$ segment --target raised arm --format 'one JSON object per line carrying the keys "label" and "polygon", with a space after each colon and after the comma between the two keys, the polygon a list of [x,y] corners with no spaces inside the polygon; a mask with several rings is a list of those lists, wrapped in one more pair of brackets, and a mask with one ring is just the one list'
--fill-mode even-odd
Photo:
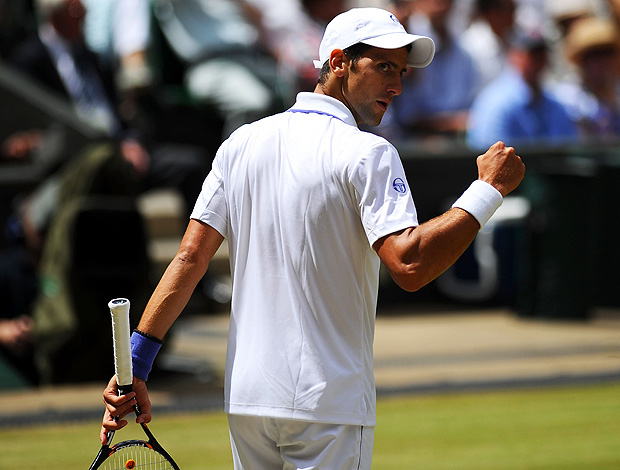
{"label": "raised arm", "polygon": [[[472,213],[463,208],[455,207],[440,216],[422,224],[416,228],[412,227],[386,236],[378,240],[373,247],[397,284],[407,291],[416,291],[436,278],[452,265],[463,253],[473,240],[484,222],[480,214],[487,209],[492,212],[494,207],[484,207],[486,202],[480,193],[474,195],[470,192],[467,196],[474,196],[475,205],[464,204]],[[525,168],[519,156],[515,154],[514,148],[505,146],[503,142],[497,142],[484,154],[477,158],[479,180],[489,184],[503,197],[517,188],[524,176]]]}

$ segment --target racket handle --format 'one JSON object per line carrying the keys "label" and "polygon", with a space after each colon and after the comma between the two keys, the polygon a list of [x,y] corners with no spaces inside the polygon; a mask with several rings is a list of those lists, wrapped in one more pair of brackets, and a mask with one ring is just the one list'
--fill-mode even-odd
{"label": "racket handle", "polygon": [[110,300],[108,306],[110,310],[112,323],[115,370],[118,387],[122,395],[132,390],[133,377],[132,366],[132,357],[131,353],[129,316],[130,304],[129,300],[124,298]]}

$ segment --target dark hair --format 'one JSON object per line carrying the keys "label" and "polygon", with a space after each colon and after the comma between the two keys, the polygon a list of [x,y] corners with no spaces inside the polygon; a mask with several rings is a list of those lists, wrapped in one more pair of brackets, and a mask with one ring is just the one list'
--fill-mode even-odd
{"label": "dark hair", "polygon": [[[373,47],[363,43],[359,42],[342,50],[347,57],[351,60],[351,66],[354,66],[360,60],[367,50]],[[329,66],[329,60],[326,60],[322,67],[319,73],[319,78],[318,83],[321,85],[325,84],[330,73],[331,69]],[[407,52],[410,52],[413,47],[410,43],[405,46],[407,48]]]}
{"label": "dark hair", "polygon": [[[364,54],[368,50],[373,47],[362,43],[358,43],[344,49],[342,50],[345,54],[351,61],[354,66]],[[320,84],[324,84],[329,76],[331,70],[329,64],[329,59],[323,65],[320,71],[318,82]]]}
{"label": "dark hair", "polygon": [[[367,51],[373,47],[369,45],[361,43],[357,43],[347,48],[343,49],[343,51],[347,57],[351,60],[352,66],[355,66],[357,63]],[[323,65],[320,71],[318,82],[320,84],[324,84],[331,71],[329,64],[329,59]],[[412,43],[405,46],[408,52],[410,52],[412,48]]]}

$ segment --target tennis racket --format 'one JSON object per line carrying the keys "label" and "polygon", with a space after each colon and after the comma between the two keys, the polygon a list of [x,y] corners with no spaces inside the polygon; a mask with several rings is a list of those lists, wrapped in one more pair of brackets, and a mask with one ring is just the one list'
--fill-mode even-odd
{"label": "tennis racket", "polygon": [[[107,443],[103,445],[89,470],[130,470],[134,469],[147,470],[179,470],[178,466],[171,457],[158,442],[146,424],[141,423],[141,427],[148,439],[147,441],[136,439],[123,441],[110,446],[115,431],[107,431]],[[116,380],[118,384],[119,395],[123,395],[132,391],[133,377],[130,338],[129,315],[130,303],[128,299],[119,298],[110,301],[108,305],[111,312],[113,337]],[[139,408],[135,404],[134,409],[136,416],[140,414]]]}

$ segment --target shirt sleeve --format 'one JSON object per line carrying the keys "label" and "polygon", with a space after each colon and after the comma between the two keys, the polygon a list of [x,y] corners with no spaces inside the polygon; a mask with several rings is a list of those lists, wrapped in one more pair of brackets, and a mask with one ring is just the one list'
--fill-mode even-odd
{"label": "shirt sleeve", "polygon": [[212,169],[207,176],[203,184],[201,192],[198,197],[190,218],[201,221],[209,225],[218,231],[222,236],[227,237],[228,217],[228,211],[225,194],[224,177],[223,179],[222,163],[224,151],[222,146],[213,161]]}
{"label": "shirt sleeve", "polygon": [[368,240],[371,245],[384,236],[409,227],[414,227],[418,225],[417,213],[401,161],[396,149],[386,141],[373,146],[367,154],[361,158],[352,173],[351,181],[360,211],[361,220]]}

